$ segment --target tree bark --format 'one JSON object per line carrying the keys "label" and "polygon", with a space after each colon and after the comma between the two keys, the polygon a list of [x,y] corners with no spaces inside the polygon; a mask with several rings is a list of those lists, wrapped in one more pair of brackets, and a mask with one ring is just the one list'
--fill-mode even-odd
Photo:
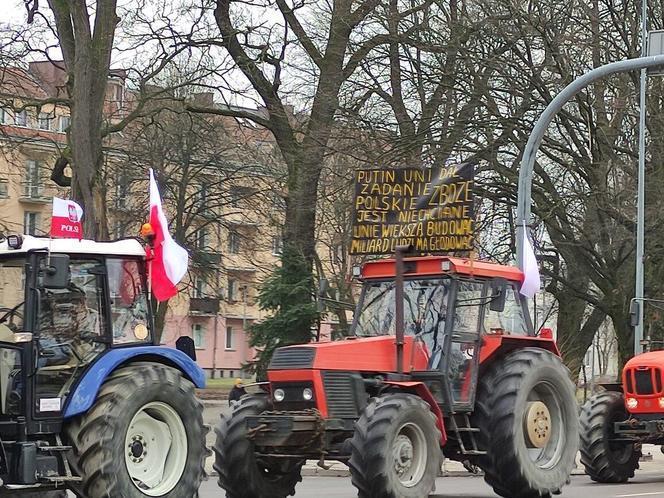
{"label": "tree bark", "polygon": [[68,138],[70,151],[70,163],[72,170],[72,197],[80,203],[84,210],[84,233],[87,238],[108,239],[108,227],[106,207],[106,188],[102,172],[104,164],[102,128],[104,117],[104,104],[109,74],[111,54],[116,26],[119,21],[117,14],[117,0],[96,0],[94,23],[85,3],[62,0],[47,0],[54,15],[57,34],[61,45],[67,79],[66,86],[71,116]]}

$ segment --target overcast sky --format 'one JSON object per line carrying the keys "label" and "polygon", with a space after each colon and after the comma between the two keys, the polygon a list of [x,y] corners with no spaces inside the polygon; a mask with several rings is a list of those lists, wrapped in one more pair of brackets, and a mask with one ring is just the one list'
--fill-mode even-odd
{"label": "overcast sky", "polygon": [[0,4],[3,8],[0,8],[0,23],[15,23],[24,22],[26,17],[26,11],[21,0],[0,0]]}

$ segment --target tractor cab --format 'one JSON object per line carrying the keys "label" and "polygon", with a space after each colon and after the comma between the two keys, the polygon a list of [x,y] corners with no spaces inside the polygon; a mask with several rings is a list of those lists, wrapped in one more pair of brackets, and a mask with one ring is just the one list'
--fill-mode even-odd
{"label": "tractor cab", "polygon": [[[490,263],[450,257],[421,257],[406,260],[404,266],[403,299],[403,326],[406,342],[413,341],[413,353],[408,366],[408,373],[419,379],[428,379],[435,395],[444,407],[456,410],[470,410],[473,406],[482,342],[486,338],[505,336],[533,336],[525,301],[518,292],[523,275],[517,269]],[[363,285],[351,333],[357,337],[395,336],[398,325],[396,318],[396,263],[393,259],[366,263],[361,269],[360,275]]]}
{"label": "tractor cab", "polygon": [[[161,398],[151,403],[128,399],[132,392],[165,397],[164,390],[172,387],[186,398],[190,427],[201,430],[192,385],[204,386],[204,376],[199,367],[180,351],[155,346],[150,302],[147,290],[145,248],[138,238],[104,242],[9,235],[0,245],[0,495],[37,488],[40,494],[54,488],[70,487],[80,496],[93,496],[86,489],[91,485],[91,470],[76,445],[86,443],[76,435],[87,425],[96,423],[90,417],[98,403],[97,396],[102,391],[105,402],[113,402],[101,411],[108,412],[104,432],[94,437],[126,437],[110,426],[116,421],[135,433],[129,441],[130,452],[123,451],[112,458],[125,465],[120,475],[116,469],[107,478],[123,475],[124,482],[134,482],[149,495],[152,489],[161,489],[158,481],[171,479],[173,490],[178,485],[187,459],[186,449],[175,475],[169,475],[169,451],[180,432],[185,445],[184,425],[176,416],[176,409],[167,406]],[[164,445],[155,455],[164,454],[148,462],[144,459],[145,447],[141,444],[146,434],[163,436]],[[108,393],[110,378],[115,389],[124,387],[120,397]],[[194,459],[199,457],[197,440],[190,450]],[[134,417],[141,424],[129,426],[124,417]],[[188,383],[189,391],[177,387],[179,382]],[[110,445],[100,445],[98,451],[109,451]],[[136,386],[150,380],[155,386]],[[119,492],[115,496],[126,496],[125,491]],[[112,411],[123,411],[113,416]]]}
{"label": "tractor cab", "polygon": [[53,240],[29,237],[11,236],[0,244],[0,374],[0,422],[0,434],[3,438],[11,435],[19,417],[25,419],[26,431],[30,433],[46,426],[56,429],[60,423],[70,395],[80,375],[107,349],[133,344],[152,345],[150,307],[147,297],[144,265],[145,251],[139,241],[131,239],[108,243],[98,243],[89,241]]}

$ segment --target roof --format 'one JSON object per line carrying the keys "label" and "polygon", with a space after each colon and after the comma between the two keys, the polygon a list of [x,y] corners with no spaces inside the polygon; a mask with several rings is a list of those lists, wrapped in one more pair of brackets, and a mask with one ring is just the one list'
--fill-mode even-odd
{"label": "roof", "polygon": [[85,239],[81,240],[73,239],[52,239],[25,235],[21,249],[16,250],[10,249],[6,240],[0,242],[0,256],[5,255],[17,255],[24,254],[30,251],[41,250],[46,251],[50,249],[52,253],[75,254],[114,255],[121,256],[138,256],[145,257],[145,251],[144,247],[138,239],[123,239],[111,242],[98,242]]}
{"label": "roof", "polygon": [[45,99],[49,96],[34,76],[24,69],[17,67],[4,67],[0,69],[0,94],[16,97],[41,99]]}
{"label": "roof", "polygon": [[[489,262],[464,258],[441,256],[425,256],[405,259],[405,276],[438,276],[454,274],[472,277],[495,278],[503,278],[510,281],[522,283],[524,276],[519,268]],[[395,259],[384,259],[365,263],[362,267],[361,276],[366,279],[395,278]],[[444,269],[443,262],[448,262],[449,267]]]}

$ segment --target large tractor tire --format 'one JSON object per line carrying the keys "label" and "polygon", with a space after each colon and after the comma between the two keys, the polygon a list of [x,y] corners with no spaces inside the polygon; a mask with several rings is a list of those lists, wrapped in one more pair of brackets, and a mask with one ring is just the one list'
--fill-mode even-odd
{"label": "large tractor tire", "polygon": [[436,478],[441,468],[442,456],[440,448],[440,432],[437,427],[435,417],[427,403],[415,395],[397,393],[384,395],[371,401],[356,424],[351,444],[352,451],[349,463],[353,485],[357,488],[359,498],[420,498],[428,496],[434,489]]}
{"label": "large tractor tire", "polygon": [[641,455],[641,449],[639,444],[618,441],[614,441],[614,423],[627,420],[629,416],[625,408],[623,394],[616,392],[601,392],[590,398],[583,406],[580,419],[581,429],[580,448],[581,460],[586,472],[593,481],[604,483],[623,483],[634,476],[635,471],[639,466],[639,459]]}
{"label": "large tractor tire", "polygon": [[284,498],[295,494],[295,486],[302,480],[301,469],[304,463],[303,459],[265,458],[258,458],[255,453],[254,444],[247,436],[247,417],[259,415],[268,408],[267,396],[255,395],[242,397],[238,403],[234,404],[230,416],[221,416],[220,423],[215,427],[216,439],[213,449],[215,456],[214,468],[218,474],[218,485],[226,491],[226,498]]}
{"label": "large tractor tire", "polygon": [[176,369],[156,363],[140,362],[120,368],[111,375],[101,387],[95,402],[89,411],[68,424],[66,428],[68,441],[73,447],[73,466],[83,479],[74,491],[79,496],[90,498],[140,498],[151,497],[190,498],[196,496],[204,474],[204,462],[207,455],[205,444],[206,429],[203,423],[203,406],[196,398],[193,384]]}
{"label": "large tractor tire", "polygon": [[561,493],[561,488],[569,482],[571,472],[575,464],[579,434],[577,410],[574,388],[569,376],[569,372],[557,356],[545,350],[534,348],[526,348],[512,352],[489,367],[488,371],[482,373],[477,395],[476,410],[472,417],[473,425],[480,428],[477,438],[478,446],[486,451],[486,455],[477,459],[477,463],[484,470],[485,480],[497,494],[507,498],[531,498],[546,497]]}

